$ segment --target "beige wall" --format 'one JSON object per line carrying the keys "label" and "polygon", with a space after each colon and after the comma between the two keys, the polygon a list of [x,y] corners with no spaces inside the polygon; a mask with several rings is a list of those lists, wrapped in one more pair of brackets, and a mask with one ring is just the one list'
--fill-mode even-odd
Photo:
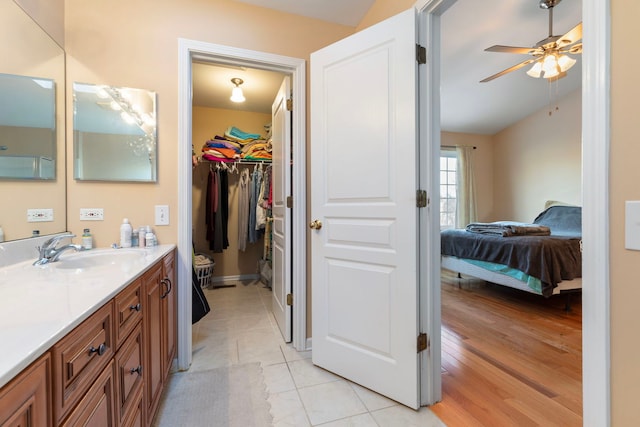
{"label": "beige wall", "polygon": [[[193,200],[192,218],[194,231],[193,236],[196,252],[203,253],[214,259],[216,263],[212,277],[219,277],[257,274],[257,262],[262,258],[264,241],[261,237],[258,242],[252,244],[248,243],[246,251],[239,251],[237,242],[238,230],[238,173],[229,174],[229,216],[228,227],[229,247],[221,253],[214,253],[210,251],[206,235],[206,226],[205,222],[207,178],[212,163],[204,161],[198,164],[193,173]],[[217,135],[223,135],[228,126],[234,126],[246,132],[264,135],[264,125],[271,122],[271,115],[267,114],[200,107],[193,107],[192,129],[193,144],[197,154],[201,156],[201,149],[205,142]],[[238,165],[239,169],[248,168],[252,172],[254,165]]]}
{"label": "beige wall", "polygon": [[372,25],[406,10],[415,5],[416,1],[414,0],[376,0],[375,2],[363,18],[356,28],[357,32]]}
{"label": "beige wall", "polygon": [[441,132],[441,145],[446,146],[475,146],[473,158],[475,171],[474,176],[476,187],[477,213],[477,221],[484,222],[494,221],[494,197],[493,177],[494,161],[494,152],[492,136],[449,132]]}
{"label": "beige wall", "polygon": [[631,53],[637,41],[638,19],[640,15],[640,2],[629,0],[611,0],[611,132],[610,175],[610,213],[611,338],[612,426],[640,426],[640,412],[637,407],[640,394],[640,367],[638,360],[640,341],[637,329],[638,321],[638,303],[640,299],[640,288],[638,284],[638,271],[635,267],[640,264],[640,252],[624,249],[624,200],[640,200],[640,167],[637,162],[640,157],[640,144],[637,137],[640,132],[640,111],[638,107],[640,88],[637,71],[640,64],[639,58]]}
{"label": "beige wall", "polygon": [[60,46],[64,47],[64,20],[65,0],[15,0],[17,4],[27,12]]}
{"label": "beige wall", "polygon": [[[311,52],[342,38],[352,32],[352,28],[256,7],[229,0],[189,0],[178,2],[160,2],[149,0],[129,2],[66,0],[66,29],[65,40],[68,60],[67,77],[69,89],[74,81],[156,90],[158,98],[158,148],[159,179],[157,184],[128,183],[124,184],[75,182],[70,164],[67,173],[69,230],[78,232],[87,225],[79,220],[79,208],[84,207],[101,207],[105,209],[105,221],[90,223],[97,246],[105,246],[117,240],[122,217],[130,217],[134,226],[154,223],[154,204],[167,204],[170,208],[171,225],[155,227],[160,243],[177,243],[177,205],[178,187],[178,128],[178,37],[307,59]],[[68,141],[67,156],[72,159],[72,117],[68,116],[67,128]],[[67,91],[67,111],[72,111],[70,90]]]}
{"label": "beige wall", "polygon": [[558,110],[553,110],[556,104],[552,104],[552,114],[549,116],[549,108],[545,108],[502,131],[494,136],[494,220],[510,220],[530,222],[542,211],[547,200],[557,200],[577,205],[581,204],[581,94],[579,89],[557,102]]}

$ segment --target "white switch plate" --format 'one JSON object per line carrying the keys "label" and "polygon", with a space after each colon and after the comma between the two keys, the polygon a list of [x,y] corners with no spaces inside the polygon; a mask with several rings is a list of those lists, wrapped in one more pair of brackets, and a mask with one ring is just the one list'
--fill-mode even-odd
{"label": "white switch plate", "polygon": [[625,208],[625,249],[640,250],[640,201],[626,201]]}
{"label": "white switch plate", "polygon": [[170,221],[169,212],[169,206],[167,205],[156,205],[155,208],[155,225],[169,225]]}
{"label": "white switch plate", "polygon": [[80,221],[100,221],[104,220],[104,210],[101,208],[80,208]]}
{"label": "white switch plate", "polygon": [[54,220],[54,216],[53,209],[27,209],[27,222],[50,222]]}

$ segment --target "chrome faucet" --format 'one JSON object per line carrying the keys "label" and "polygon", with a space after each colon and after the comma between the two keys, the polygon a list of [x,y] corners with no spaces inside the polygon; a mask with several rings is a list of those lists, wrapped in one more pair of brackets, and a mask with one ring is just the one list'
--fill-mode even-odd
{"label": "chrome faucet", "polygon": [[34,262],[33,265],[43,265],[48,263],[57,261],[62,253],[68,250],[72,249],[76,251],[80,251],[84,249],[81,245],[71,244],[64,245],[60,247],[55,247],[60,240],[67,238],[72,239],[70,238],[77,237],[73,234],[69,233],[67,234],[55,236],[47,240],[42,246],[38,246],[37,249],[39,253],[39,259]]}

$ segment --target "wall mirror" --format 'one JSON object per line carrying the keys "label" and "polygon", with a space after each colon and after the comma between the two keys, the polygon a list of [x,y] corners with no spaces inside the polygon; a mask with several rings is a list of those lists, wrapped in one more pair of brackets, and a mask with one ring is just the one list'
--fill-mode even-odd
{"label": "wall mirror", "polygon": [[76,180],[156,182],[157,178],[156,93],[140,89],[80,83],[73,83],[74,109],[74,176]]}
{"label": "wall mirror", "polygon": [[5,74],[0,74],[0,99],[12,101],[0,103],[0,178],[29,179],[55,179],[56,146],[55,99],[55,82],[51,79]]}
{"label": "wall mirror", "polygon": [[[0,191],[3,201],[0,205],[0,223],[6,241],[29,238],[36,229],[42,235],[66,231],[65,146],[65,52],[16,2],[3,0],[0,4],[0,79],[0,164]],[[28,219],[28,209],[45,209],[53,214],[41,220]]]}

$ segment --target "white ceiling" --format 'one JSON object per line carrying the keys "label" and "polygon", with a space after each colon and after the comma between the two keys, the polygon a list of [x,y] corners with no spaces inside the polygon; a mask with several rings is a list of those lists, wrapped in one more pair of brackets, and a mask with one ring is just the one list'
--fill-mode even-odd
{"label": "white ceiling", "polygon": [[[527,59],[527,55],[487,52],[483,49],[496,44],[529,47],[548,36],[548,11],[540,8],[537,0],[494,0],[488,3],[475,0],[458,0],[442,15],[441,25],[442,45],[441,64],[441,128],[446,131],[485,134],[493,134],[536,111],[545,108],[554,100],[580,88],[581,82],[581,55],[574,56],[578,61],[565,77],[550,85],[545,79],[535,79],[526,75],[526,67],[486,83],[478,83],[482,79]],[[282,80],[282,74],[265,71],[224,66],[214,67],[209,64],[193,64],[194,105],[198,105],[269,113],[272,101]],[[347,25],[355,26],[373,3],[373,0],[236,0],[243,2]],[[554,10],[553,35],[564,34],[581,21],[581,0],[563,0]],[[245,82],[242,86],[248,102],[237,104],[228,101],[233,85],[229,80],[233,77],[241,77]]]}

